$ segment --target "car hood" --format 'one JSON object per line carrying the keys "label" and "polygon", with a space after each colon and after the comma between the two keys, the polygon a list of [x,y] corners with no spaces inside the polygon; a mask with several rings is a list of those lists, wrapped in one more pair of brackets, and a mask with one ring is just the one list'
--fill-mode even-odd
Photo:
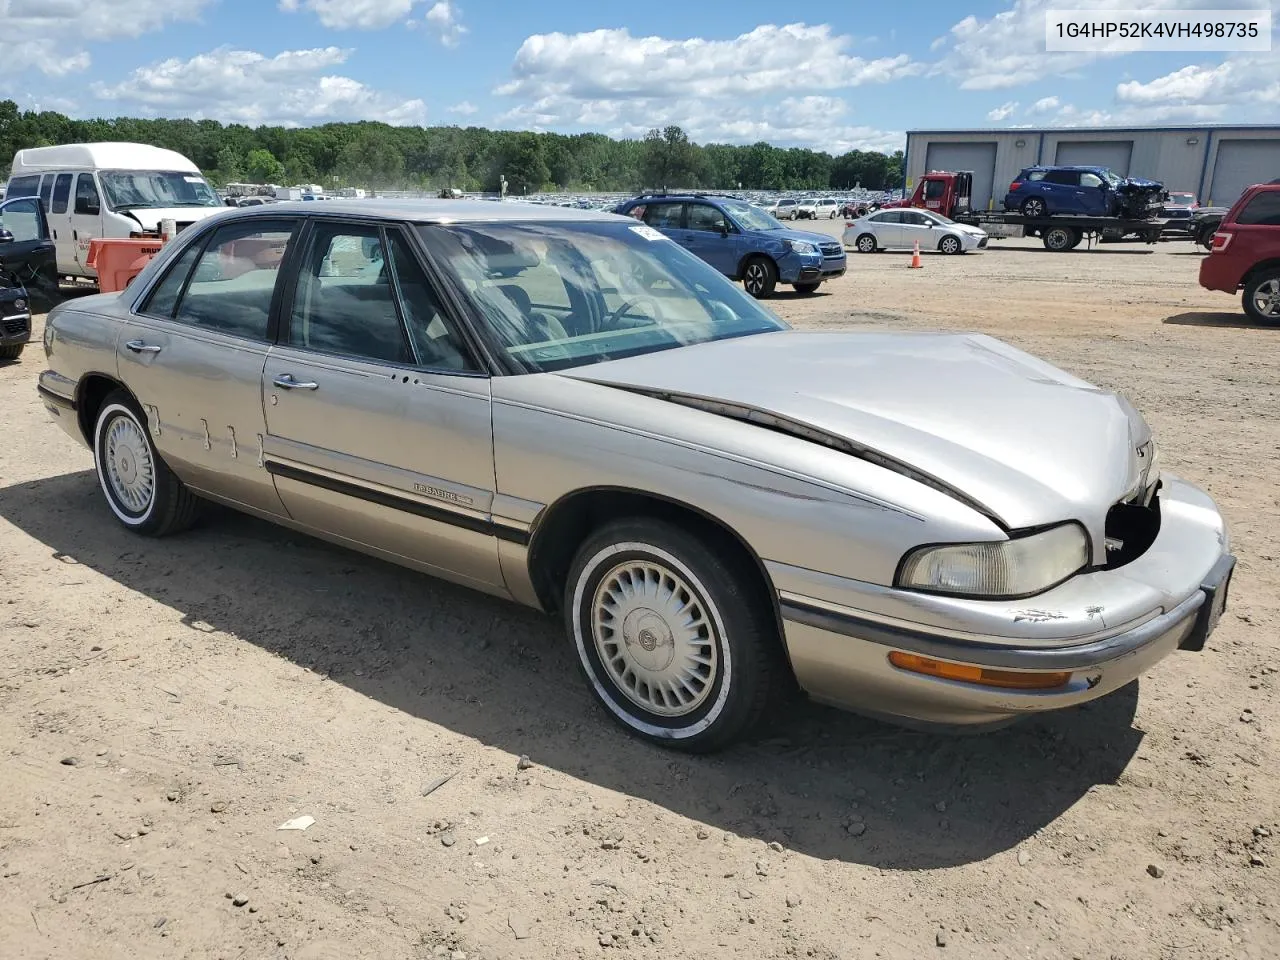
{"label": "car hood", "polygon": [[769,237],[783,240],[802,241],[817,245],[828,243],[837,242],[839,238],[817,232],[787,229],[769,231]]}
{"label": "car hood", "polygon": [[1140,489],[1150,458],[1137,453],[1151,438],[1146,424],[1125,399],[1093,386],[1000,341],[979,335],[784,332],[698,345],[562,371],[561,375],[642,393],[827,443],[939,487],[1013,530],[1076,519],[1097,531],[1109,506]]}
{"label": "car hood", "polygon": [[124,215],[133,217],[147,230],[158,230],[161,220],[172,219],[178,222],[195,222],[228,209],[224,206],[211,207],[140,208],[121,211]]}

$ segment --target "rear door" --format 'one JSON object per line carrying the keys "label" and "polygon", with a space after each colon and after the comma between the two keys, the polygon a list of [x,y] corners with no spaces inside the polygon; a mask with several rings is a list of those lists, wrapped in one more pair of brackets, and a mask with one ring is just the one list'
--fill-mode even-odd
{"label": "rear door", "polygon": [[879,245],[887,247],[901,246],[903,233],[901,224],[904,211],[894,210],[875,214],[869,218],[870,222],[874,227],[874,231]]}
{"label": "rear door", "polygon": [[271,353],[262,375],[267,427],[264,460],[290,516],[301,524],[408,560],[434,574],[492,592],[504,592],[492,510],[494,471],[489,381],[447,313],[407,234],[398,227],[325,218],[312,222],[300,247],[296,283],[283,316],[280,343]]}
{"label": "rear door", "polygon": [[262,466],[262,443],[266,433],[261,386],[263,368],[269,352],[280,295],[278,285],[300,221],[290,218],[249,217],[225,224],[186,247],[139,302],[117,342],[119,375],[144,407],[155,446],[178,475],[194,489],[228,500],[242,508],[273,517],[284,513],[270,474]]}
{"label": "rear door", "polygon": [[1051,170],[1046,173],[1041,185],[1042,194],[1045,200],[1048,213],[1084,213],[1081,197],[1077,195],[1079,186],[1079,172],[1071,170]]}

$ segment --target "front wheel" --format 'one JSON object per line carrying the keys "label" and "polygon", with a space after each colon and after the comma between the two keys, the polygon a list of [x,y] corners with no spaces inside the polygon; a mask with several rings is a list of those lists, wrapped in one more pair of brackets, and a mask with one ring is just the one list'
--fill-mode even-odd
{"label": "front wheel", "polygon": [[1280,270],[1271,270],[1251,278],[1246,282],[1242,296],[1242,302],[1245,312],[1256,321],[1268,324],[1280,324]]}
{"label": "front wheel", "polygon": [[122,525],[137,533],[157,537],[179,532],[189,527],[195,521],[199,500],[170,469],[155,449],[146,426],[146,419],[131,396],[122,389],[109,394],[98,412],[95,422],[93,449],[96,472],[108,506]]}
{"label": "front wheel", "polygon": [[858,237],[855,243],[855,247],[859,253],[867,254],[876,252],[878,244],[875,235],[868,233],[864,233]]}
{"label": "front wheel", "polygon": [[943,237],[939,243],[938,248],[941,253],[948,255],[954,255],[962,252],[962,245],[959,239],[956,237],[948,235]]}
{"label": "front wheel", "polygon": [[736,563],[693,534],[662,521],[639,518],[610,522],[590,536],[576,555],[565,589],[566,628],[590,688],[613,719],[643,739],[691,752],[707,752],[722,748],[750,731],[761,717],[783,677],[780,648],[771,616],[758,599],[762,594],[743,563]]}
{"label": "front wheel", "polygon": [[797,283],[793,285],[797,293],[804,295],[809,295],[815,293],[820,285],[819,281],[810,283]]}
{"label": "front wheel", "polygon": [[761,257],[757,257],[746,264],[743,276],[744,287],[749,294],[757,299],[765,299],[772,295],[776,286],[778,276],[776,267],[771,260]]}

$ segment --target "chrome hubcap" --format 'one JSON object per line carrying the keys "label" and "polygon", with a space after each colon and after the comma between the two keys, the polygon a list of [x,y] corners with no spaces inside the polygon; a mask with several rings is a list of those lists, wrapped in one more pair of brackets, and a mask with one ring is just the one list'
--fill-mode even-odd
{"label": "chrome hubcap", "polygon": [[1270,279],[1259,285],[1253,296],[1253,302],[1257,311],[1264,316],[1280,318],[1280,279]]}
{"label": "chrome hubcap", "polygon": [[108,427],[104,443],[103,456],[106,476],[112,492],[120,503],[130,512],[141,513],[150,505],[154,492],[154,465],[147,440],[138,425],[127,416],[117,416]]}
{"label": "chrome hubcap", "polygon": [[592,635],[599,658],[617,689],[644,710],[665,717],[683,716],[701,707],[710,695],[720,658],[712,624],[702,602],[683,578],[661,564],[639,560],[622,563],[609,571],[597,586],[592,605]]}

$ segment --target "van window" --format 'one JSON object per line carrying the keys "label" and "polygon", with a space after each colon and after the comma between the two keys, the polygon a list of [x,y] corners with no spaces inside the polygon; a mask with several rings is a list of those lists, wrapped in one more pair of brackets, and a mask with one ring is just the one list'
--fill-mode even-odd
{"label": "van window", "polygon": [[52,194],[51,212],[55,214],[65,214],[67,210],[73,174],[67,173],[57,175]]}
{"label": "van window", "polygon": [[92,174],[80,173],[77,180],[74,212],[79,215],[97,216],[101,210],[98,189]]}
{"label": "van window", "polygon": [[1280,192],[1272,191],[1258,193],[1253,197],[1239,214],[1236,222],[1242,225],[1265,225],[1280,226]]}
{"label": "van window", "polygon": [[50,209],[52,190],[55,179],[55,174],[45,174],[42,179],[39,195],[47,212]]}
{"label": "van window", "polygon": [[32,176],[15,177],[10,181],[6,195],[7,198],[15,198],[38,195],[40,178],[37,174]]}

